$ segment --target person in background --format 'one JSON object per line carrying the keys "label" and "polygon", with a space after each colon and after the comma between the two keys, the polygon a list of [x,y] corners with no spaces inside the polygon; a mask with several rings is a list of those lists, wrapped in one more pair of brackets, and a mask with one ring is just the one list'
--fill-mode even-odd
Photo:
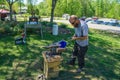
{"label": "person in background", "polygon": [[22,36],[23,43],[26,43],[25,39],[26,37],[26,35],[23,29],[21,36]]}
{"label": "person in background", "polygon": [[26,40],[26,35],[24,31],[24,29],[21,34],[21,37],[16,38],[15,41],[16,46],[17,45],[21,44],[25,44],[26,43],[25,38]]}
{"label": "person in background", "polygon": [[29,24],[38,24],[38,18],[39,17],[35,16],[34,10],[31,14],[31,16],[29,18]]}
{"label": "person in background", "polygon": [[77,73],[80,73],[84,67],[85,65],[85,55],[88,49],[88,26],[85,22],[84,20],[78,19],[79,18],[75,15],[71,15],[73,16],[70,16],[69,21],[71,23],[75,30],[75,34],[72,36],[72,40],[76,41],[75,42],[73,50],[72,56],[70,60],[68,62],[69,65],[75,65],[76,57],[78,60],[78,66]]}

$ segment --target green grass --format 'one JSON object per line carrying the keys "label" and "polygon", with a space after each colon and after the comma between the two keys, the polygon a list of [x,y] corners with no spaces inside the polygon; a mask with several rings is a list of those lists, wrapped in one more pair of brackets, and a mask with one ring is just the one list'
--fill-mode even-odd
{"label": "green grass", "polygon": [[[120,78],[120,35],[118,35],[102,31],[101,31],[90,29],[89,36],[89,48],[85,58],[86,62],[85,72],[84,70],[82,73],[78,74],[74,72],[76,70],[77,66],[77,62],[76,61],[76,66],[72,67],[65,64],[65,62],[69,59],[72,52],[73,43],[75,42],[69,40],[68,37],[72,36],[72,34],[59,34],[58,36],[54,36],[50,34],[47,30],[46,33],[44,30],[44,36],[43,40],[39,35],[33,34],[28,33],[30,34],[27,37],[27,44],[25,45],[16,45],[14,44],[14,40],[16,36],[5,36],[1,38],[0,39],[0,80],[19,80],[19,79],[23,80],[32,79],[30,80],[35,80],[38,75],[39,74],[43,73],[40,68],[44,65],[41,64],[42,60],[43,62],[42,51],[45,51],[45,49],[41,47],[44,46],[51,44],[53,42],[60,41],[58,40],[64,39],[69,43],[67,46],[67,51],[63,52],[62,57],[63,55],[64,60],[61,66],[61,68],[59,76],[55,79],[50,79],[53,80],[119,80]],[[73,34],[73,30],[71,28],[71,30]]]}

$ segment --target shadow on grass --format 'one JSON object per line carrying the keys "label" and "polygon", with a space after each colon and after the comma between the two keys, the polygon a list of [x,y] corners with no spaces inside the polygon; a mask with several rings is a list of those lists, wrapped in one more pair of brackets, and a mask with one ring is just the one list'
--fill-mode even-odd
{"label": "shadow on grass", "polygon": [[0,77],[1,79],[10,80],[25,79],[29,78],[29,77],[34,80],[34,77],[30,77],[32,76],[39,73],[44,68],[40,66],[43,66],[43,63],[40,62],[42,62],[41,49],[37,46],[28,44],[24,45],[15,45],[14,43],[14,39],[12,38],[11,40],[10,36],[8,40],[8,38],[5,38],[5,40],[1,40],[0,44],[5,44],[3,45],[2,46],[2,53],[0,53],[0,72],[1,76]]}
{"label": "shadow on grass", "polygon": [[[74,70],[61,70],[59,73],[59,77],[55,78],[51,78],[50,80],[90,80],[90,78],[84,76],[85,73],[84,72],[78,73],[74,72]],[[80,75],[81,75],[81,76],[80,77]]]}
{"label": "shadow on grass", "polygon": [[[109,80],[110,79],[114,80],[115,78],[115,80],[120,78],[119,73],[119,71],[118,71],[120,68],[117,66],[120,64],[118,64],[120,60],[119,52],[120,50],[116,51],[116,49],[112,49],[112,47],[110,48],[106,48],[106,46],[111,46],[111,43],[107,41],[100,38],[92,38],[91,36],[90,40],[91,40],[88,52],[87,51],[87,55],[86,62],[87,62],[86,65],[87,70],[86,71],[86,75],[90,75],[99,79]],[[98,43],[97,44],[97,45],[94,44]]]}
{"label": "shadow on grass", "polygon": [[[120,50],[117,46],[117,48],[112,46],[112,43],[109,41],[102,38],[94,37],[90,36],[90,40],[89,49],[86,55],[86,61],[85,74],[82,75],[81,73],[79,76],[80,78],[77,80],[93,80],[91,79],[100,80],[108,80],[113,79],[111,80],[116,80],[120,79],[120,72],[119,74],[120,66],[119,68],[120,64],[119,66],[120,56]],[[66,52],[68,53],[63,54],[64,56],[65,62],[69,57],[71,56],[69,56],[72,50],[70,49]],[[70,68],[66,67],[69,65],[65,65],[63,64],[64,69],[66,69],[70,70]],[[71,75],[66,76],[68,77],[67,79],[71,80],[73,79],[69,78],[70,76],[74,76],[73,74]],[[76,67],[73,67],[73,69],[76,69]],[[61,79],[63,80],[65,78]],[[65,74],[60,74],[63,75]],[[83,78],[81,77],[84,76]],[[77,63],[76,64],[77,66]]]}
{"label": "shadow on grass", "polygon": [[[37,35],[28,35],[27,38],[27,44],[25,45],[14,45],[14,40],[13,36],[5,37],[5,38],[0,40],[0,45],[3,47],[0,47],[1,51],[0,56],[0,77],[1,79],[10,80],[20,80],[18,79],[25,80],[35,80],[37,75],[43,73],[43,65],[42,51],[47,50],[41,47],[44,46],[51,44],[52,42],[56,42],[60,40],[61,40],[61,38],[65,39],[68,43],[71,43],[66,47],[68,48],[67,51],[63,52],[62,56],[63,56],[65,62],[63,62],[61,66],[62,70],[60,70],[60,73],[58,77],[50,80],[93,80],[91,79],[98,80],[108,80],[113,79],[111,80],[116,80],[120,78],[120,72],[119,74],[120,67],[119,63],[120,59],[120,50],[116,48],[112,47],[110,42],[101,38],[95,37],[90,36],[90,42],[89,49],[86,55],[86,65],[85,69],[82,73],[78,74],[74,72],[76,70],[77,66],[77,62],[76,61],[76,66],[72,67],[70,67],[66,64],[65,64],[66,62],[70,57],[72,51],[73,43],[73,42],[68,40],[68,36],[69,37],[72,35],[70,34],[54,36],[48,33],[47,32],[42,40],[41,37]],[[89,34],[93,35],[92,33]]]}

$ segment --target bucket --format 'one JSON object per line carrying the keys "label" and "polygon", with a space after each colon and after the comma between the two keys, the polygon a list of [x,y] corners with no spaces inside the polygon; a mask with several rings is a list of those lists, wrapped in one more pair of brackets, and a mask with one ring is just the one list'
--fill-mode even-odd
{"label": "bucket", "polygon": [[58,35],[58,25],[56,24],[53,25],[52,34],[54,35]]}
{"label": "bucket", "polygon": [[67,42],[63,40],[59,42],[60,46],[60,48],[65,48],[67,44]]}

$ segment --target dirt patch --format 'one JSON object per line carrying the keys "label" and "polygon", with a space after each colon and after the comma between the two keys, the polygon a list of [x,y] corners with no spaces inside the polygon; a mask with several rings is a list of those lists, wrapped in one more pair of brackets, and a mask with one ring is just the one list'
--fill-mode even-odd
{"label": "dirt patch", "polygon": [[[64,28],[60,28],[60,26],[58,30],[59,32],[57,33],[62,34],[71,34],[71,33],[70,29]],[[46,31],[50,33],[52,33],[52,27],[46,27]]]}

